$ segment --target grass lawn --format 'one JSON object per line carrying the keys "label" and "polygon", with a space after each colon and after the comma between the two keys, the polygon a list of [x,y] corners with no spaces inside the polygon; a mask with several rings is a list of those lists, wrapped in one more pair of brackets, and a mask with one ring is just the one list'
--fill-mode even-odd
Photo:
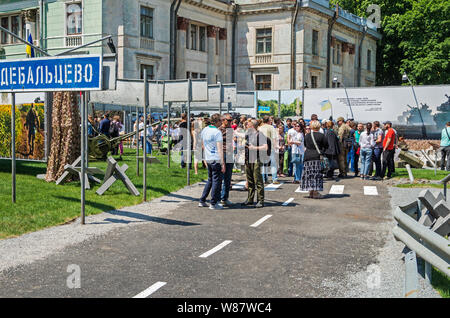
{"label": "grass lawn", "polygon": [[432,271],[432,285],[439,293],[443,298],[450,298],[450,278],[445,275],[435,268],[433,266]]}
{"label": "grass lawn", "polygon": [[[46,173],[46,163],[17,161],[17,173],[16,204],[11,203],[11,160],[0,160],[0,240],[39,230],[44,228],[63,224],[80,216],[81,212],[80,199],[81,195],[80,182],[74,182],[58,186],[54,182],[50,183],[37,179],[36,175]],[[124,148],[123,161],[118,161],[121,166],[125,163],[129,166],[127,174],[141,194],[137,197],[130,194],[122,182],[118,181],[101,197],[94,192],[101,186],[91,184],[92,189],[86,191],[86,216],[137,204],[143,203],[142,161],[140,165],[140,178],[136,174],[136,150]],[[186,186],[186,169],[181,169],[179,164],[172,162],[171,169],[167,168],[167,156],[157,155],[161,164],[147,164],[147,201],[178,190]],[[197,176],[191,169],[191,185],[207,178],[207,170],[200,168]],[[106,162],[90,162],[89,166],[97,167],[105,171],[107,166]]]}
{"label": "grass lawn", "polygon": [[399,184],[395,186],[399,188],[435,188],[442,189],[444,188],[443,185],[437,184]]}
{"label": "grass lawn", "polygon": [[[437,170],[436,177],[434,170],[420,169],[411,169],[414,177],[414,179],[438,180],[441,180],[447,176],[450,172],[448,171]],[[396,167],[394,175],[393,173],[393,178],[409,178],[409,176],[406,168],[397,168]]]}
{"label": "grass lawn", "polygon": [[[450,172],[444,171],[438,169],[436,175],[435,174],[434,170],[418,169],[412,169],[412,173],[415,180],[423,179],[424,180],[428,180],[432,181],[441,180],[447,176]],[[395,187],[404,188],[435,188],[442,189],[444,188],[443,184],[429,183],[409,183],[405,184],[399,184]],[[396,168],[392,178],[400,179],[401,178],[405,178],[410,179],[406,168]]]}

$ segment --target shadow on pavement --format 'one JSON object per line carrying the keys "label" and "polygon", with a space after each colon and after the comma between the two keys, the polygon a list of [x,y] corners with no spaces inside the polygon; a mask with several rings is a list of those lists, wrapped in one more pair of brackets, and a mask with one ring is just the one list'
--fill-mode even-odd
{"label": "shadow on pavement", "polygon": [[[193,223],[181,221],[162,218],[158,217],[154,217],[134,212],[124,211],[111,211],[107,212],[104,213],[106,213],[118,216],[123,216],[140,220],[159,223],[169,225],[187,226],[191,226],[202,225],[198,223]],[[122,222],[131,222],[133,221],[128,221],[112,219],[117,223],[124,221]],[[109,219],[104,219],[107,220]]]}

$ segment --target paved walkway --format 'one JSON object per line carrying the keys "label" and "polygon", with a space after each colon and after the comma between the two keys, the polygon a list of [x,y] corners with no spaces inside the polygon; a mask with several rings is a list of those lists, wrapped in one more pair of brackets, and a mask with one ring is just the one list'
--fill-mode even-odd
{"label": "paved walkway", "polygon": [[[280,185],[267,185],[266,190],[266,207],[261,209],[242,208],[237,204],[220,212],[198,207],[198,200],[204,184],[195,185],[145,204],[88,217],[85,227],[75,223],[30,234],[14,239],[0,241],[0,297],[180,297],[185,298],[208,297],[363,297],[402,297],[403,290],[402,279],[397,279],[393,284],[380,259],[387,245],[392,244],[391,230],[393,226],[388,189],[382,182],[363,181],[357,178],[326,182],[323,200],[306,199],[307,194],[298,192],[298,185],[285,181]],[[243,177],[236,174],[230,200],[239,204],[245,200],[246,192],[239,189]],[[79,268],[80,273],[79,288],[73,278]],[[395,270],[398,276],[405,275]]]}

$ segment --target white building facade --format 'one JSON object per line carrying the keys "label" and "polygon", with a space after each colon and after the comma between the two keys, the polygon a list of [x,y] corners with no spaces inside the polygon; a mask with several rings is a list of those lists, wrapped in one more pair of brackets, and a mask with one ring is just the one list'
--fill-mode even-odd
{"label": "white building facade", "polygon": [[[0,4],[0,22],[14,33],[26,35],[25,27],[30,30],[37,45],[42,44],[49,53],[55,54],[73,46],[87,43],[107,35],[112,35],[118,54],[118,78],[129,79],[143,78],[144,69],[152,80],[207,78],[209,83],[237,83],[239,90],[262,90],[299,89],[307,82],[308,88],[323,88],[343,85],[347,87],[374,86],[376,71],[376,43],[382,37],[366,20],[336,8],[330,8],[329,0],[121,0],[26,0]],[[23,58],[25,50],[22,45],[0,31],[0,46],[4,58]],[[110,54],[108,45],[98,43],[73,53],[86,54]],[[44,8],[42,24],[40,18],[40,5]],[[338,78],[337,83],[332,82],[334,77]]]}

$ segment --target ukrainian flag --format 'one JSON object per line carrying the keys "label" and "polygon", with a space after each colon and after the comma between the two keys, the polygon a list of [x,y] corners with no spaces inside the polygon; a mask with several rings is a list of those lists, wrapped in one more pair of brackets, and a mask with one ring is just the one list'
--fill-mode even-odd
{"label": "ukrainian flag", "polygon": [[[34,50],[31,46],[27,45],[26,47],[26,51],[27,57],[32,58],[34,58],[35,57]],[[32,44],[33,44],[33,41],[31,33],[30,33],[28,37],[28,42]]]}
{"label": "ukrainian flag", "polygon": [[332,108],[332,105],[330,101],[328,100],[324,100],[326,101],[322,101],[320,104],[321,106],[321,110],[324,111]]}

